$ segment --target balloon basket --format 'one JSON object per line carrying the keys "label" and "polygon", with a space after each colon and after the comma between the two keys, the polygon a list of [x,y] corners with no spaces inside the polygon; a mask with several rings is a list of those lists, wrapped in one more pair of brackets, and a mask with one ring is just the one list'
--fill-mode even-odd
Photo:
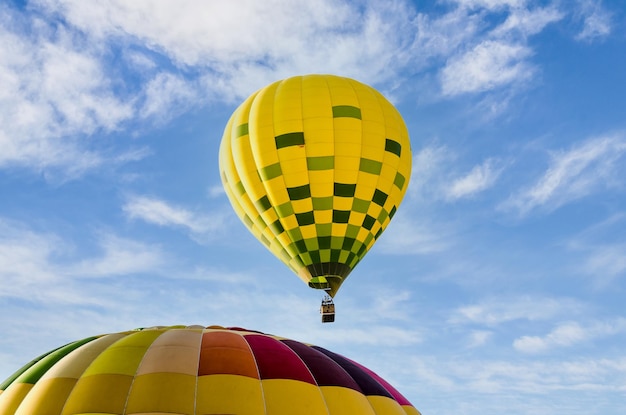
{"label": "balloon basket", "polygon": [[320,309],[320,313],[322,318],[322,323],[329,323],[335,321],[335,307],[334,303],[332,299],[328,294],[322,300]]}

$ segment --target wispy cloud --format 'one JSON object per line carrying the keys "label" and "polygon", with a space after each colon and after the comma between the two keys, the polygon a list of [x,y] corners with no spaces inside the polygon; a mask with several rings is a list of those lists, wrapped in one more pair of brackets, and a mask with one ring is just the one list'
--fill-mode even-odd
{"label": "wispy cloud", "polygon": [[468,347],[472,348],[482,346],[486,344],[493,336],[493,332],[484,330],[473,330],[470,334],[468,343]]}
{"label": "wispy cloud", "polygon": [[23,224],[0,219],[0,297],[25,298],[45,304],[51,303],[66,304],[85,304],[97,302],[96,297],[85,293],[94,286],[77,284],[82,280],[104,279],[122,275],[129,275],[160,271],[165,261],[166,256],[158,247],[119,237],[109,233],[103,233],[99,235],[97,242],[99,252],[93,255],[80,260],[75,260],[77,247],[57,234],[38,232]]}
{"label": "wispy cloud", "polygon": [[[112,91],[112,86],[97,57],[75,35],[60,27],[53,38],[45,24],[37,22],[29,36],[24,36],[16,26],[0,24],[0,55],[4,56],[0,63],[0,136],[0,145],[3,149],[0,155],[0,167],[15,165],[30,166],[40,170],[52,167],[74,171],[87,170],[102,163],[103,157],[74,139],[77,134],[91,134],[97,130],[112,131],[133,114],[130,104],[119,98]],[[12,13],[2,8],[0,12],[0,21],[5,22],[12,19]]]}
{"label": "wispy cloud", "polygon": [[472,34],[471,38],[466,39],[464,48],[460,48],[450,55],[440,73],[442,95],[450,97],[466,93],[477,93],[492,90],[511,85],[520,85],[533,77],[536,71],[535,66],[528,61],[534,53],[528,42],[528,37],[539,33],[548,25],[561,19],[563,15],[555,7],[530,8],[525,1],[503,1],[465,0],[457,2],[461,9],[482,9],[488,12],[505,12],[507,16],[504,22],[492,29]]}
{"label": "wispy cloud", "polygon": [[199,84],[195,89],[193,83],[179,76],[169,73],[160,73],[146,83],[145,88],[144,101],[138,109],[139,115],[143,118],[153,118],[163,123],[188,109],[192,104],[202,101],[200,92]]}
{"label": "wispy cloud", "polygon": [[70,266],[66,266],[64,272],[68,275],[83,277],[101,277],[121,275],[130,275],[149,271],[152,272],[162,267],[169,261],[165,260],[167,256],[159,246],[151,245],[136,241],[127,239],[108,233],[104,233],[100,235],[98,243],[101,252],[99,256],[81,261]]}
{"label": "wispy cloud", "polygon": [[512,298],[490,299],[474,304],[460,307],[454,311],[449,321],[452,323],[462,324],[471,323],[484,325],[490,327],[517,320],[545,320],[564,315],[571,315],[579,313],[584,309],[583,305],[574,300],[566,298],[553,298],[522,296]]}
{"label": "wispy cloud", "polygon": [[202,236],[207,236],[225,229],[224,216],[214,213],[210,215],[194,212],[181,206],[177,206],[161,199],[145,196],[131,196],[126,202],[122,208],[127,217],[131,219],[141,220],[153,224],[166,227],[172,227],[185,229],[195,235]]}
{"label": "wispy cloud", "polygon": [[600,321],[591,323],[586,325],[582,325],[577,322],[571,321],[560,324],[544,336],[523,336],[514,340],[513,347],[520,352],[529,353],[536,353],[545,352],[555,348],[559,348],[570,347],[582,342],[590,341],[597,338],[618,334],[626,331],[626,319],[622,318],[618,318],[611,321]]}
{"label": "wispy cloud", "polygon": [[490,188],[495,184],[504,168],[503,163],[494,158],[488,158],[481,163],[473,166],[468,172],[461,172],[460,162],[461,156],[446,146],[431,145],[423,148],[416,152],[413,157],[413,166],[410,189],[410,197],[422,200],[436,201],[440,200],[453,201],[475,195]]}
{"label": "wispy cloud", "polygon": [[524,215],[537,208],[542,208],[548,211],[554,210],[567,203],[584,197],[609,187],[621,185],[621,176],[623,172],[621,160],[626,152],[626,141],[622,133],[589,139],[567,150],[556,151],[551,154],[551,162],[543,176],[537,180],[535,184],[514,195],[501,205],[502,208],[515,210]]}
{"label": "wispy cloud", "polygon": [[442,91],[444,95],[452,96],[464,93],[485,91],[514,82],[520,82],[532,77],[534,68],[523,60],[531,54],[531,50],[527,47],[522,45],[489,40],[481,43],[465,54],[451,58],[441,73]]}
{"label": "wispy cloud", "polygon": [[[210,90],[231,98],[241,98],[278,77],[309,72],[335,72],[357,77],[365,81],[389,80],[403,62],[402,48],[406,42],[412,12],[410,6],[404,1],[369,3],[364,7],[346,2],[321,1],[303,4],[289,0],[276,0],[260,3],[253,1],[219,5],[191,0],[178,4],[113,1],[88,7],[81,1],[69,1],[60,2],[43,2],[48,9],[62,13],[70,23],[97,39],[128,36],[151,49],[168,57],[173,64],[181,68],[197,68],[206,75],[206,85]],[[298,22],[298,30],[293,30],[293,22]],[[171,24],[173,20],[177,22],[175,31]]]}
{"label": "wispy cloud", "polygon": [[[443,94],[449,96],[490,90],[517,83],[533,76],[535,67],[528,61],[533,52],[526,39],[561,17],[553,8],[530,7],[526,2],[493,0],[449,2],[440,14],[426,15],[406,1],[369,2],[365,5],[327,0],[303,5],[292,0],[248,1],[234,5],[217,5],[190,0],[180,4],[113,1],[88,5],[81,1],[69,0],[58,2],[39,0],[31,5],[48,20],[34,20],[9,7],[1,9],[0,51],[5,58],[0,65],[0,142],[4,150],[0,156],[0,167],[17,165],[37,170],[58,169],[76,176],[109,163],[113,157],[105,157],[97,145],[80,137],[120,130],[133,120],[165,122],[193,105],[201,105],[215,99],[236,101],[268,83],[282,77],[311,72],[338,73],[380,86],[391,93],[401,87],[407,78],[397,75],[409,68],[412,75],[447,62],[440,74]],[[102,58],[120,45],[133,45],[132,51],[122,52],[114,69]],[[491,13],[504,13],[508,17],[498,27],[490,27]],[[155,65],[155,60],[165,60],[167,69]],[[297,31],[293,30],[293,21],[299,22]]]}
{"label": "wispy cloud", "polygon": [[626,243],[617,243],[615,244],[607,244],[597,245],[587,250],[588,254],[584,261],[582,271],[587,274],[593,277],[597,287],[601,288],[605,288],[616,278],[626,274]]}
{"label": "wispy cloud", "polygon": [[501,172],[502,168],[496,166],[496,162],[492,159],[488,159],[483,163],[472,168],[471,171],[464,176],[457,179],[451,184],[446,193],[448,198],[453,200],[471,196],[487,189],[493,186]]}
{"label": "wispy cloud", "polygon": [[429,361],[415,358],[412,364],[419,377],[424,376],[428,382],[431,378],[428,373],[446,374],[446,382],[436,382],[435,385],[445,385],[448,390],[470,390],[476,393],[485,393],[492,397],[496,395],[506,398],[508,392],[512,392],[518,399],[520,394],[552,394],[556,391],[570,390],[582,393],[603,390],[611,391],[615,389],[615,382],[608,379],[626,379],[626,362],[622,359],[564,359],[560,361],[524,361],[520,362],[491,360],[468,360],[452,359],[448,361]]}
{"label": "wispy cloud", "polygon": [[575,263],[575,272],[591,277],[594,287],[600,289],[610,288],[616,279],[626,275],[626,215],[620,213],[611,216],[607,219],[589,227],[579,234],[575,236],[568,242],[567,247],[573,252],[579,261]]}
{"label": "wispy cloud", "polygon": [[601,2],[596,0],[579,0],[577,3],[579,7],[578,17],[582,20],[583,27],[576,37],[577,40],[589,42],[599,39],[604,38],[610,34],[613,26],[612,15],[606,8],[604,8]]}
{"label": "wispy cloud", "polygon": [[445,251],[454,242],[453,231],[449,224],[441,223],[436,223],[431,219],[427,220],[424,218],[415,218],[415,212],[409,213],[402,211],[394,216],[393,222],[386,231],[386,233],[377,244],[377,251],[384,253],[398,255],[408,255],[412,254],[425,255]]}

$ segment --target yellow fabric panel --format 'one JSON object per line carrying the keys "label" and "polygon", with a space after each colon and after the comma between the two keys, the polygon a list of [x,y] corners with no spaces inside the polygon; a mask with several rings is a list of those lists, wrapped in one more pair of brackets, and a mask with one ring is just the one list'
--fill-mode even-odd
{"label": "yellow fabric panel", "polygon": [[146,330],[132,333],[122,338],[113,344],[96,357],[86,371],[83,376],[88,376],[101,373],[114,374],[119,374],[133,376],[136,372],[138,366],[148,348],[155,339],[164,332],[161,330]]}
{"label": "yellow fabric panel", "polygon": [[[57,377],[55,378],[40,379],[34,386],[22,402],[15,414],[16,415],[60,415],[67,399],[77,380],[76,378],[61,378]],[[0,410],[0,413],[5,413]]]}
{"label": "yellow fabric panel", "polygon": [[343,210],[347,211],[351,210],[353,202],[353,197],[346,197],[337,196],[333,197],[333,209],[338,210]]}
{"label": "yellow fabric panel", "polygon": [[[331,232],[332,235],[344,235],[346,234],[347,224],[345,223],[332,223]],[[338,247],[333,247],[340,250],[341,246],[340,246]]]}
{"label": "yellow fabric panel", "polygon": [[385,148],[385,141],[380,139],[385,136],[385,127],[383,119],[379,122],[375,121],[370,121],[368,122],[364,120],[362,139],[362,156],[366,158],[375,159],[381,158]]}
{"label": "yellow fabric panel", "polygon": [[414,407],[412,406],[406,405],[402,405],[402,407],[406,413],[408,415],[421,415],[421,412]]}
{"label": "yellow fabric panel", "polygon": [[100,353],[118,340],[126,336],[124,333],[116,333],[103,336],[84,345],[73,351],[58,362],[53,366],[44,374],[39,382],[52,378],[70,378],[77,379],[82,376],[86,369]]}
{"label": "yellow fabric panel", "polygon": [[[396,176],[397,168],[392,166],[388,163],[384,163],[381,170],[379,177],[379,183],[385,183],[383,184],[379,184],[378,188],[382,190],[386,188],[389,189],[393,184],[394,180]],[[395,155],[393,156],[397,159]]]}
{"label": "yellow fabric panel", "polygon": [[317,231],[315,225],[308,225],[306,226],[301,226],[300,229],[304,239],[306,239],[315,238],[317,235]]}
{"label": "yellow fabric panel", "polygon": [[315,223],[320,224],[327,223],[331,223],[332,221],[332,217],[333,213],[332,210],[315,210],[314,213]]}
{"label": "yellow fabric panel", "polygon": [[293,207],[295,213],[299,213],[312,211],[313,209],[312,200],[311,198],[307,198],[305,199],[297,200],[293,200],[291,203]]}
{"label": "yellow fabric panel", "polygon": [[335,181],[339,183],[344,183],[348,184],[357,182],[358,174],[358,170],[360,162],[360,157],[343,157],[339,160],[336,159],[335,170]]}
{"label": "yellow fabric panel", "polygon": [[371,200],[376,189],[375,186],[376,178],[369,174],[361,173],[358,186],[356,188],[355,194],[355,198],[369,201]]}
{"label": "yellow fabric panel", "polygon": [[343,144],[353,144],[357,145],[359,150],[357,154],[361,154],[361,146],[363,133],[361,130],[361,120],[354,118],[346,117],[334,118],[335,132],[335,136],[336,142]]}
{"label": "yellow fabric panel", "polygon": [[70,394],[63,410],[62,415],[68,415],[92,413],[122,414],[124,409],[128,394],[133,378],[132,376],[116,374],[99,374],[80,378]]}
{"label": "yellow fabric panel", "polygon": [[14,414],[25,397],[33,387],[33,384],[17,383],[12,383],[0,396],[0,414],[5,415],[14,415]]}
{"label": "yellow fabric panel", "polygon": [[405,411],[396,401],[392,399],[387,397],[370,395],[366,397],[377,415],[406,415]]}
{"label": "yellow fabric panel", "polygon": [[331,415],[377,415],[374,411],[367,398],[361,393],[349,388],[334,386],[322,386],[320,388],[324,397],[326,405]]}
{"label": "yellow fabric panel", "polygon": [[[314,133],[315,141],[309,144],[309,136],[307,135],[306,153],[307,157],[319,157],[332,156],[334,153],[334,130],[330,129],[331,130],[319,130]],[[314,122],[311,119],[310,122]],[[318,119],[314,119],[317,121]]]}
{"label": "yellow fabric panel", "polygon": [[274,96],[274,136],[295,132],[303,132],[302,117],[302,103],[301,85],[302,81],[300,77],[293,77],[279,83]]}
{"label": "yellow fabric panel", "polygon": [[304,185],[308,183],[308,167],[306,161],[306,153],[304,147],[291,146],[293,147],[282,149],[278,152],[281,164],[285,186],[288,188],[296,187]]}
{"label": "yellow fabric panel", "polygon": [[193,414],[196,383],[196,376],[176,373],[152,373],[148,374],[140,375],[135,378],[129,394],[125,414],[135,414],[153,412],[159,412],[181,414]]}
{"label": "yellow fabric panel", "polygon": [[309,178],[311,186],[311,193],[316,197],[333,196],[333,184],[334,176],[332,170],[320,170],[316,171],[309,171]]}
{"label": "yellow fabric panel", "polygon": [[276,163],[279,161],[274,139],[276,135],[274,129],[274,108],[271,104],[276,90],[278,86],[278,82],[261,90],[254,101],[251,105],[249,115],[249,127],[250,135],[258,138],[251,143],[253,150],[255,161],[261,166],[268,166]]}
{"label": "yellow fabric panel", "polygon": [[331,100],[333,105],[349,105],[358,107],[359,103],[350,79],[340,77],[328,76],[326,79],[331,95]]}
{"label": "yellow fabric panel", "polygon": [[145,354],[137,371],[138,375],[149,373],[164,372],[180,373],[195,376],[198,372],[198,360],[197,356],[199,355],[202,335],[201,331],[173,329],[164,333],[156,339]]}
{"label": "yellow fabric panel", "polygon": [[228,414],[251,415],[266,414],[263,393],[260,380],[244,376],[232,375],[210,375],[198,377],[197,384],[196,414]]}
{"label": "yellow fabric panel", "polygon": [[328,414],[324,400],[320,390],[317,386],[304,382],[293,380],[277,379],[262,380],[263,391],[267,413],[274,415],[299,415],[322,414]]}

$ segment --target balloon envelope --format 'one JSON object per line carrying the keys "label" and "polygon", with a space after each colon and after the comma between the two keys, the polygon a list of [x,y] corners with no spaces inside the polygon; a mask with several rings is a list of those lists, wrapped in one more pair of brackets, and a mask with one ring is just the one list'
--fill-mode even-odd
{"label": "balloon envelope", "polygon": [[95,336],[65,345],[34,360],[0,385],[0,415],[148,414],[183,414],[296,415],[303,414],[352,415],[415,415],[420,414],[401,394],[373,372],[353,361],[323,348],[240,328],[174,326],[145,329]]}
{"label": "balloon envelope", "polygon": [[311,287],[325,289],[333,297],[342,283],[383,232],[396,212],[406,191],[411,172],[411,151],[408,133],[401,115],[377,90],[351,79],[330,75],[308,75],[295,77],[276,82],[254,93],[233,113],[225,129],[220,148],[220,168],[223,184],[230,201],[239,217],[259,240]]}

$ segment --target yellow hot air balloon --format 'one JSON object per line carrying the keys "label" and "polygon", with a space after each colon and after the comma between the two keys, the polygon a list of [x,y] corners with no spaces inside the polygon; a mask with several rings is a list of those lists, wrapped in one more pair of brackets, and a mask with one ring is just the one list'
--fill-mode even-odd
{"label": "yellow hot air balloon", "polygon": [[412,156],[407,128],[400,114],[386,98],[373,88],[348,78],[330,75],[305,75],[278,81],[254,93],[239,106],[229,120],[222,139],[219,158],[222,181],[232,206],[240,218],[260,241],[312,288],[323,289],[332,297],[384,230],[396,212],[406,191],[411,171]]}

